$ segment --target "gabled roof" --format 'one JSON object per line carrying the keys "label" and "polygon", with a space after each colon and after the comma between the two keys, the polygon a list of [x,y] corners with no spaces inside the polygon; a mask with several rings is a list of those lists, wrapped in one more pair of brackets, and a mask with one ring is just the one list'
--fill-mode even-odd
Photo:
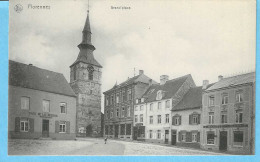
{"label": "gabled roof", "polygon": [[182,99],[176,106],[172,108],[172,111],[181,110],[196,108],[200,108],[202,105],[202,86],[198,87],[190,88],[188,92],[184,95]]}
{"label": "gabled roof", "polygon": [[221,80],[217,82],[206,90],[207,91],[209,91],[217,89],[224,88],[226,87],[239,85],[249,83],[254,83],[255,81],[255,72],[250,72],[252,73],[248,73],[244,74],[231,77],[221,79]]}
{"label": "gabled roof", "polygon": [[[113,88],[103,93],[107,93],[107,92],[112,90],[115,89],[129,85],[131,85],[131,84],[139,82],[146,83],[148,84],[150,79],[152,78],[150,78],[144,74],[139,74],[141,75],[138,75],[128,79],[125,81],[117,85],[117,82],[113,87]],[[152,84],[158,84],[156,81],[152,80]]]}
{"label": "gabled roof", "polygon": [[177,78],[167,81],[165,84],[161,85],[154,85],[150,86],[144,94],[143,97],[146,98],[145,102],[151,102],[156,100],[157,93],[160,89],[163,93],[164,92],[162,99],[168,99],[174,96],[175,94],[183,84],[189,76],[190,77],[191,77],[190,73],[189,75],[187,75]]}
{"label": "gabled roof", "polygon": [[76,96],[69,84],[63,75],[63,74],[43,69],[30,65],[28,65],[10,60],[9,61],[9,85],[21,87],[31,89],[43,91],[53,93],[69,96],[73,96],[74,97]]}

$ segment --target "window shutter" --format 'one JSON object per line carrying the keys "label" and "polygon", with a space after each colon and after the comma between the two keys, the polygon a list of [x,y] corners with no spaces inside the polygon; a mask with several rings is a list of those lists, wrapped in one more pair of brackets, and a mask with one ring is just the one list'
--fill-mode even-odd
{"label": "window shutter", "polygon": [[197,135],[197,142],[200,142],[200,132],[198,132]]}
{"label": "window shutter", "polygon": [[31,132],[34,132],[34,119],[33,118],[29,118],[29,129],[30,127],[29,131]]}
{"label": "window shutter", "polygon": [[181,139],[181,132],[179,132],[178,135],[178,140],[180,143]]}
{"label": "window shutter", "polygon": [[198,124],[200,124],[200,117],[201,115],[199,113],[198,118]]}
{"label": "window shutter", "polygon": [[181,115],[179,118],[179,125],[181,125]]}
{"label": "window shutter", "polygon": [[192,115],[189,115],[189,123],[191,126],[192,122]]}
{"label": "window shutter", "polygon": [[55,133],[59,133],[59,121],[55,121]]}
{"label": "window shutter", "polygon": [[190,132],[186,132],[186,142],[192,142],[192,133]]}
{"label": "window shutter", "polygon": [[70,133],[70,122],[68,120],[66,123],[66,133]]}
{"label": "window shutter", "polygon": [[20,117],[16,117],[15,120],[15,132],[20,132]]}

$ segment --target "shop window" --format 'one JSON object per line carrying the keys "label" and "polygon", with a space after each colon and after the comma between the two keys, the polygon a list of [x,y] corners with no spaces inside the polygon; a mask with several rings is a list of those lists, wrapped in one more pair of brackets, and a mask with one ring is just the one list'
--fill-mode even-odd
{"label": "shop window", "polygon": [[243,145],[243,131],[235,131],[233,132],[234,134],[234,145],[239,145],[239,146]]}
{"label": "shop window", "polygon": [[215,136],[214,132],[207,132],[207,144],[212,144],[213,145],[215,141],[215,139],[214,141]]}
{"label": "shop window", "polygon": [[126,135],[131,135],[131,124],[126,124]]}

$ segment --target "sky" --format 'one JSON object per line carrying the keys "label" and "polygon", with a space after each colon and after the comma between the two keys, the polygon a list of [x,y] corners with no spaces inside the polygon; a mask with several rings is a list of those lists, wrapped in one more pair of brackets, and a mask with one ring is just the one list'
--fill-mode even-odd
{"label": "sky", "polygon": [[[216,82],[219,75],[226,77],[247,72],[255,71],[255,54],[256,4],[254,0],[199,0],[193,1],[189,0],[183,1],[157,0],[89,0],[90,20],[92,35],[92,43],[96,48],[94,55],[97,61],[103,66],[102,73],[102,92],[112,88],[115,83],[123,82],[128,78],[138,74],[138,70],[144,70],[144,74],[158,82],[160,75],[168,75],[170,80],[187,74],[191,74],[197,86],[202,85],[202,80],[207,80],[211,83]],[[62,73],[69,83],[70,66],[77,58],[79,51],[77,45],[82,41],[82,32],[87,15],[88,1],[75,0],[53,1],[45,0],[14,0],[10,2],[9,59],[27,64],[31,63],[35,66],[57,72]],[[34,9],[28,8],[28,4],[50,6],[50,10]],[[21,4],[23,9],[19,14],[13,8],[17,4]],[[111,9],[111,7],[121,7],[121,9]],[[130,7],[130,9],[122,9],[122,7]]]}

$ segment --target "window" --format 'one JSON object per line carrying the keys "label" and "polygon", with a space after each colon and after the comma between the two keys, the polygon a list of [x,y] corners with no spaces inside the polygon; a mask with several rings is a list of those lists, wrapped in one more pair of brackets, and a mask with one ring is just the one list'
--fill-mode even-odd
{"label": "window", "polygon": [[140,111],[142,111],[144,106],[145,105],[141,105],[140,107]]}
{"label": "window", "polygon": [[235,131],[233,132],[234,134],[234,145],[239,145],[239,146],[243,145],[243,131]]}
{"label": "window", "polygon": [[21,97],[21,109],[28,110],[29,110],[29,109],[30,105],[29,107],[30,103],[30,98],[28,97]]}
{"label": "window", "polygon": [[61,113],[66,113],[66,106],[67,108],[66,103],[60,103],[60,107]]}
{"label": "window", "polygon": [[172,117],[172,125],[181,125],[181,116],[177,115],[176,115]]}
{"label": "window", "polygon": [[128,90],[128,100],[131,100],[132,96],[131,90]]}
{"label": "window", "polygon": [[122,94],[122,101],[124,102],[126,100],[125,91],[123,91]]}
{"label": "window", "polygon": [[166,104],[166,108],[170,108],[170,100],[167,100],[165,104]]}
{"label": "window", "polygon": [[153,116],[151,116],[149,117],[150,121],[150,124],[153,124]]}
{"label": "window", "polygon": [[161,100],[162,98],[162,91],[161,90],[157,92],[156,100]]}
{"label": "window", "polygon": [[111,111],[110,114],[110,118],[113,118],[113,111]]}
{"label": "window", "polygon": [[158,102],[158,110],[162,109],[161,108],[161,102]]}
{"label": "window", "polygon": [[45,100],[44,99],[42,103],[43,105],[43,112],[50,112],[50,101]]}
{"label": "window", "polygon": [[143,103],[144,102],[144,98],[141,98],[141,102]]}
{"label": "window", "polygon": [[153,135],[153,134],[152,130],[149,130],[149,138],[152,139]]}
{"label": "window", "polygon": [[157,139],[161,139],[161,130],[158,130],[157,133]]}
{"label": "window", "polygon": [[198,115],[194,115],[193,114],[192,119],[193,124],[197,124],[198,122]]}
{"label": "window", "polygon": [[227,123],[227,112],[221,112],[221,123]]}
{"label": "window", "polygon": [[138,115],[135,115],[135,122],[138,122]]}
{"label": "window", "polygon": [[93,76],[94,68],[92,66],[88,66],[87,68],[88,72],[88,76],[89,80],[93,80]]}
{"label": "window", "polygon": [[186,133],[182,133],[181,136],[181,141],[184,142],[186,141]]}
{"label": "window", "polygon": [[151,103],[150,106],[150,111],[153,111],[153,103]]}
{"label": "window", "polygon": [[138,104],[138,99],[136,99],[136,104]]}
{"label": "window", "polygon": [[28,119],[24,119],[20,121],[20,131],[24,132],[28,132],[29,128],[29,123]]}
{"label": "window", "polygon": [[122,94],[123,93],[119,92],[119,103],[123,102],[122,101]]}
{"label": "window", "polygon": [[110,105],[109,104],[109,97],[106,97],[106,106]]}
{"label": "window", "polygon": [[106,114],[106,118],[109,119],[109,111],[107,109]]}
{"label": "window", "polygon": [[215,135],[214,132],[210,131],[211,132],[207,132],[207,144],[214,144],[214,139]]}
{"label": "window", "polygon": [[228,104],[228,95],[227,94],[223,94],[222,97],[222,105],[224,105]]}
{"label": "window", "polygon": [[111,103],[109,104],[114,104],[114,95],[112,95],[111,98]]}
{"label": "window", "polygon": [[236,97],[236,102],[243,102],[243,96],[242,91],[238,91],[237,93],[236,91],[235,99]]}
{"label": "window", "polygon": [[165,117],[165,123],[169,123],[169,114],[166,114]]}
{"label": "window", "polygon": [[179,117],[176,117],[175,120],[175,125],[179,125]]}
{"label": "window", "polygon": [[215,100],[214,96],[210,96],[209,99],[209,106],[214,106],[215,104],[215,102],[214,104]]}
{"label": "window", "polygon": [[123,106],[121,116],[122,117],[126,116],[125,115],[125,108]]}
{"label": "window", "polygon": [[135,111],[138,111],[138,106],[135,106]]}
{"label": "window", "polygon": [[197,142],[197,133],[193,132],[195,133],[192,133],[192,142]]}
{"label": "window", "polygon": [[242,123],[243,121],[243,112],[241,111],[236,111],[236,123]]}
{"label": "window", "polygon": [[128,117],[130,117],[131,110],[129,105],[128,109],[127,116]]}
{"label": "window", "polygon": [[214,112],[210,112],[209,115],[209,124],[214,124]]}
{"label": "window", "polygon": [[159,125],[161,122],[161,115],[158,115],[157,118],[158,119],[157,122]]}
{"label": "window", "polygon": [[140,114],[140,122],[143,122],[143,114]]}
{"label": "window", "polygon": [[66,123],[60,123],[59,126],[60,130],[59,128],[59,133],[65,133],[66,131]]}
{"label": "window", "polygon": [[116,117],[119,117],[119,109],[116,109]]}
{"label": "window", "polygon": [[119,103],[119,94],[116,94],[116,103]]}

